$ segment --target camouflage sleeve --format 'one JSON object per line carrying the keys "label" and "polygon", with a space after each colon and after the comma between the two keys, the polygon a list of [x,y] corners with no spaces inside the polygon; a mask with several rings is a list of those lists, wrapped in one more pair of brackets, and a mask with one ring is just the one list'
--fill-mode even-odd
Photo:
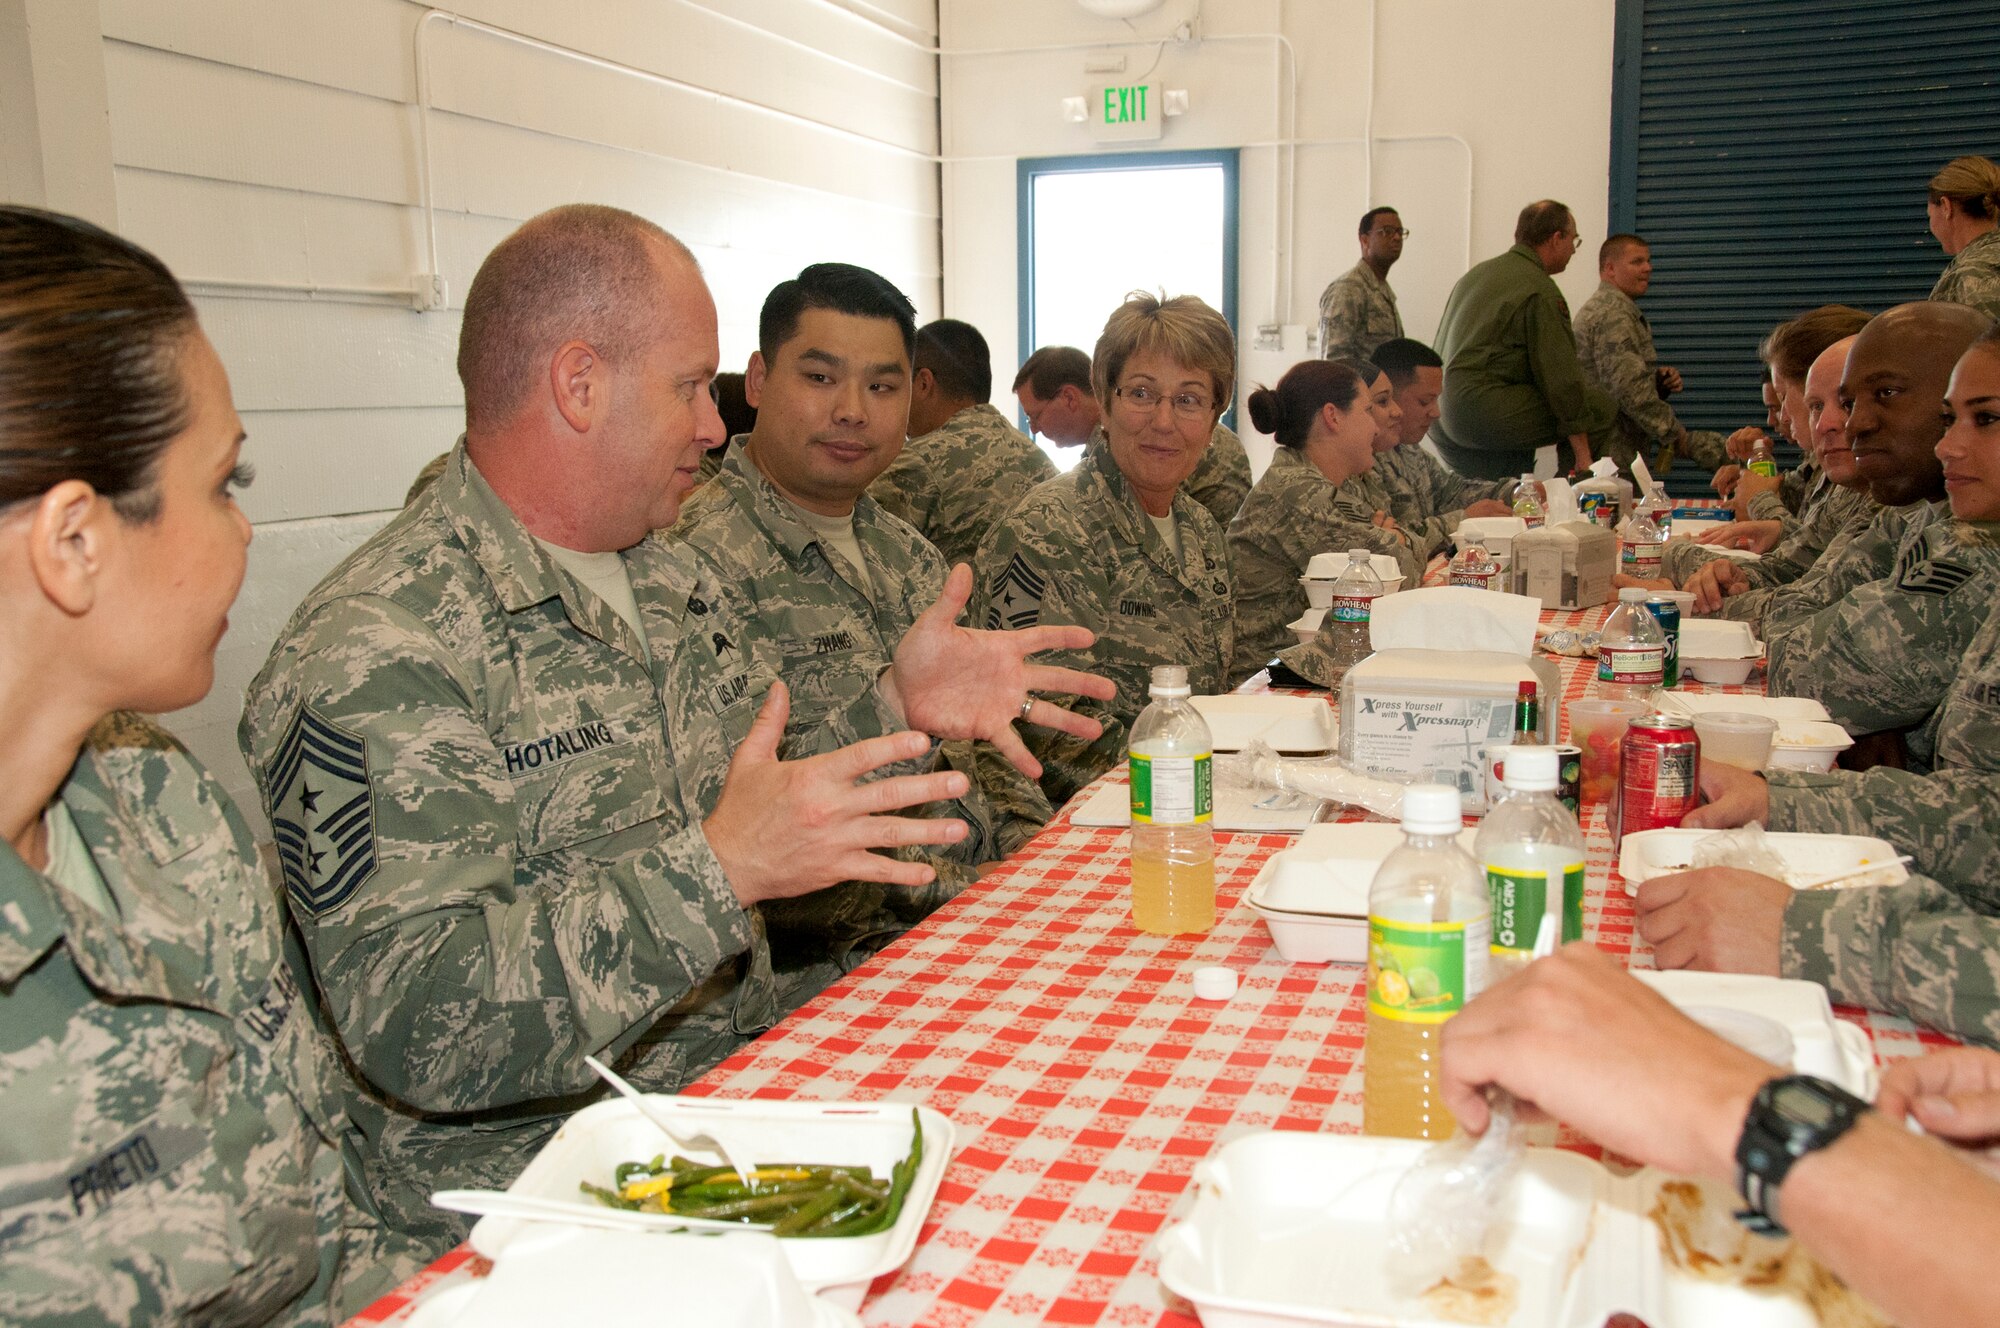
{"label": "camouflage sleeve", "polygon": [[868,495],[890,513],[904,521],[929,538],[938,501],[937,488],[928,469],[907,444],[901,454],[869,486]]}
{"label": "camouflage sleeve", "polygon": [[1232,435],[1229,443],[1212,444],[1184,486],[1186,493],[1215,517],[1218,526],[1226,529],[1240,509],[1252,485],[1247,456],[1240,442]]}
{"label": "camouflage sleeve", "polygon": [[1963,304],[2000,319],[2000,268],[1989,264],[1960,265],[1954,261],[1943,273],[1929,296],[1929,300]]}
{"label": "camouflage sleeve", "polygon": [[[1105,640],[1109,615],[1102,594],[1092,594],[1093,582],[1082,548],[1064,548],[1060,532],[1022,529],[1022,517],[1040,518],[1045,513],[1016,511],[1013,517],[990,530],[978,559],[978,579],[968,616],[990,628],[1081,624]],[[1051,651],[1036,657],[1039,662],[1091,672],[1113,680],[1119,691],[1110,703],[1070,695],[1045,698],[1103,724],[1102,734],[1092,742],[1033,725],[1022,728],[1023,742],[1045,768],[1040,784],[1050,806],[1059,809],[1074,793],[1125,758],[1127,715],[1136,714],[1150,683],[1150,668],[1143,662],[1093,650]],[[1104,595],[1111,591],[1108,577],[1101,582]]]}
{"label": "camouflage sleeve", "polygon": [[1816,472],[1808,466],[1800,466],[1786,472],[1780,478],[1778,494],[1788,515],[1796,515],[1801,512],[1808,489]]}
{"label": "camouflage sleeve", "polygon": [[1305,551],[1307,557],[1319,552],[1342,552],[1352,548],[1367,548],[1370,552],[1395,556],[1408,588],[1419,586],[1430,550],[1416,547],[1418,536],[1404,537],[1373,522],[1376,511],[1390,512],[1391,498],[1371,474],[1365,473],[1337,486],[1318,486],[1306,495],[1306,510],[1301,518],[1317,531],[1323,531],[1326,548]]}
{"label": "camouflage sleeve", "polygon": [[1966,649],[1992,598],[1993,585],[1950,557],[1937,557],[1904,568],[1896,577],[1863,585],[1832,606],[1791,625],[1768,643],[1768,690],[1772,694],[1820,700],[1836,723],[1857,734],[1899,729],[1922,722],[1942,704]]}
{"label": "camouflage sleeve", "polygon": [[1716,547],[1698,543],[1690,539],[1675,538],[1669,540],[1663,549],[1662,570],[1666,578],[1682,586],[1704,566],[1718,558],[1726,556]]}
{"label": "camouflage sleeve", "polygon": [[428,625],[386,599],[338,599],[289,631],[267,671],[272,684],[248,697],[240,739],[283,847],[299,770],[305,772],[304,806],[346,798],[338,845],[312,855],[312,897],[291,899],[333,1021],[354,1063],[375,1087],[423,1111],[464,1112],[568,1094],[591,1085],[582,1053],[614,1057],[720,966],[751,946],[751,925],[697,823],[673,829],[671,764],[657,724],[620,725],[611,743],[535,778],[525,796],[472,706],[473,682]]}
{"label": "camouflage sleeve", "polygon": [[1769,825],[1770,830],[1865,835],[1882,838],[1913,857],[1915,867],[1986,910],[2000,912],[2000,882],[1991,865],[2000,859],[2000,772],[1959,766],[1942,767],[1927,775],[1881,766],[1862,772],[1770,771]]}
{"label": "camouflage sleeve", "polygon": [[1577,330],[1577,354],[1592,380],[1613,399],[1621,413],[1636,427],[1650,449],[1655,449],[1675,438],[1678,426],[1672,408],[1659,395],[1654,363],[1643,354],[1639,339],[1640,329],[1634,320],[1623,316],[1604,316]]}
{"label": "camouflage sleeve", "polygon": [[1683,445],[1683,454],[1691,458],[1704,469],[1711,473],[1732,462],[1727,453],[1724,434],[1710,430],[1689,430]]}
{"label": "camouflage sleeve", "polygon": [[1322,357],[1328,359],[1348,358],[1367,359],[1363,346],[1369,314],[1367,293],[1355,282],[1338,278],[1324,290],[1321,297],[1319,330]]}
{"label": "camouflage sleeve", "polygon": [[1885,576],[1894,568],[1904,522],[1889,508],[1837,553],[1831,551],[1817,561],[1811,573],[1788,585],[1775,588],[1764,617],[1766,641],[1834,603],[1857,587]]}
{"label": "camouflage sleeve", "polygon": [[[1779,489],[1760,492],[1751,498],[1746,510],[1749,519],[1762,520],[1774,520],[1789,523],[1794,519],[1794,512],[1783,495],[1783,477]],[[1798,473],[1794,470],[1787,475]]]}
{"label": "camouflage sleeve", "polygon": [[1783,976],[1821,982],[1835,1001],[1897,1014],[1969,1041],[2000,1046],[2000,919],[1975,912],[1962,898],[1921,875],[1893,887],[1798,892],[1785,909],[1780,968]]}

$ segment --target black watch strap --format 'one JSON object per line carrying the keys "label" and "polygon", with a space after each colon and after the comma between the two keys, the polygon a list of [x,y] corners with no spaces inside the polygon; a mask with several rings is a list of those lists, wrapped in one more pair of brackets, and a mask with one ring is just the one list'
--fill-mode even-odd
{"label": "black watch strap", "polygon": [[1811,1076],[1795,1075],[1773,1079],[1762,1086],[1754,1098],[1736,1148],[1739,1189],[1747,1208],[1736,1217],[1752,1230],[1768,1234],[1784,1234],[1779,1216],[1778,1191],[1791,1167],[1803,1156],[1829,1145],[1848,1131],[1870,1108],[1868,1103],[1832,1083]]}

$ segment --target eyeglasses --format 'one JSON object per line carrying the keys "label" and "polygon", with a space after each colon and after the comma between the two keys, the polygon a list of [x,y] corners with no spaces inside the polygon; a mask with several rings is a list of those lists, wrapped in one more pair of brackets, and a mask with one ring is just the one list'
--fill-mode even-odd
{"label": "eyeglasses", "polygon": [[1406,238],[1412,233],[1409,229],[1401,227],[1377,227],[1370,233],[1387,238]]}
{"label": "eyeglasses", "polygon": [[1161,403],[1170,401],[1174,415],[1184,419],[1197,419],[1206,417],[1211,411],[1211,402],[1200,393],[1186,392],[1169,396],[1150,386],[1114,387],[1114,395],[1131,404],[1140,414],[1155,414]]}

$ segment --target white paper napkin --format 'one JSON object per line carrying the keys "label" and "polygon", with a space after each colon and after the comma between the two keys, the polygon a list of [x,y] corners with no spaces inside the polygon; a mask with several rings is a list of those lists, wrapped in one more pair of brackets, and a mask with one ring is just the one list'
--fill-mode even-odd
{"label": "white paper napkin", "polygon": [[1371,644],[1374,650],[1417,649],[1459,652],[1488,651],[1530,657],[1542,606],[1537,598],[1462,587],[1433,587],[1376,600],[1371,615]]}

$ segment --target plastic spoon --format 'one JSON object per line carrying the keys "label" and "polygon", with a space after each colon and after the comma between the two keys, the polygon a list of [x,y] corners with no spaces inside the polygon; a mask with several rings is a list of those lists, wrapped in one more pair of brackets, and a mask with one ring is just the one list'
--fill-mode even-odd
{"label": "plastic spoon", "polygon": [[[1517,1121],[1517,1101],[1506,1090],[1493,1086],[1485,1093],[1491,1109],[1487,1130],[1476,1138],[1460,1129],[1449,1141],[1427,1150],[1395,1186],[1388,1203],[1388,1259],[1386,1269],[1391,1287],[1406,1296],[1419,1296],[1449,1275],[1465,1258],[1479,1253],[1500,1201],[1521,1160],[1525,1142]],[[1531,956],[1537,960],[1552,952],[1557,934],[1557,916],[1544,912]]]}
{"label": "plastic spoon", "polygon": [[1887,861],[1867,863],[1799,884],[1795,888],[1801,890],[1818,889],[1895,866],[1913,862],[1913,855],[1903,854]]}
{"label": "plastic spoon", "polygon": [[720,1155],[745,1186],[750,1185],[755,1163],[747,1164],[736,1156],[726,1141],[711,1132],[682,1134],[682,1124],[657,1109],[647,1096],[593,1056],[585,1055],[586,1064],[602,1079],[636,1107],[641,1114],[664,1134],[677,1149],[712,1150]]}

